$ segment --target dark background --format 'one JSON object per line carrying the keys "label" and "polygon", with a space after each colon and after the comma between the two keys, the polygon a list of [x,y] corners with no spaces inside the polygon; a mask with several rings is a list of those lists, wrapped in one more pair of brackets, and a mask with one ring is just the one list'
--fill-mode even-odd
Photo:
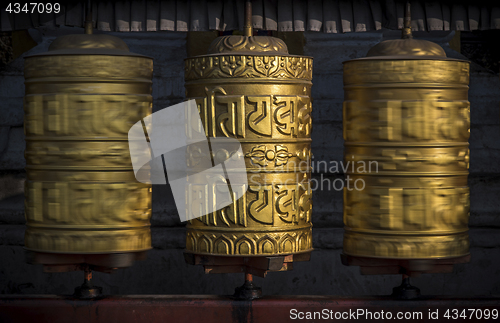
{"label": "dark background", "polygon": [[[470,229],[472,259],[470,263],[455,266],[453,273],[423,275],[412,282],[426,294],[457,295],[491,295],[500,293],[500,173],[500,134],[499,123],[500,85],[498,73],[499,49],[499,30],[470,32],[417,32],[414,37],[429,39],[443,46],[450,57],[472,60],[469,97],[471,104],[471,155],[469,184],[471,191],[471,206]],[[23,183],[25,175],[23,120],[23,56],[46,51],[50,43],[58,36],[70,33],[82,33],[83,29],[66,27],[50,28],[41,27],[27,31],[2,32],[0,41],[0,294],[71,294],[82,279],[82,272],[44,274],[41,267],[25,263],[23,246],[24,226],[24,209]],[[153,248],[145,260],[111,274],[95,273],[94,280],[106,294],[231,294],[235,286],[242,285],[242,274],[205,275],[200,267],[185,264],[182,253],[184,246],[184,224],[179,221],[168,184],[153,187],[153,209],[152,228]],[[310,262],[296,263],[292,272],[270,273],[266,279],[255,278],[265,294],[381,295],[390,293],[400,281],[399,276],[361,276],[358,268],[343,266],[340,261],[342,246],[342,191],[315,191],[314,195],[313,220],[313,244],[315,248]],[[314,56],[313,91],[313,152],[315,160],[340,161],[343,155],[342,122],[343,87],[342,82],[342,61],[366,55],[369,48],[382,40],[399,37],[399,32],[385,29],[380,31],[340,34],[328,34],[312,32],[273,33],[287,41],[292,53]],[[219,32],[137,32],[123,33],[111,32],[127,43],[131,51],[154,57],[154,78],[153,82],[154,111],[184,100],[183,59],[190,53],[203,53],[211,39],[217,36]],[[342,174],[324,174],[332,180]]]}

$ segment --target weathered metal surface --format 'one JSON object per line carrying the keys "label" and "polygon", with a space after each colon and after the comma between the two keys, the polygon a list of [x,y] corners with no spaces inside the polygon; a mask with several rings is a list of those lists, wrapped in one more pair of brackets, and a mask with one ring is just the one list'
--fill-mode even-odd
{"label": "weathered metal surface", "polygon": [[268,272],[287,271],[293,270],[293,262],[310,261],[311,252],[277,256],[261,256],[245,257],[241,256],[237,257],[218,256],[210,255],[202,255],[185,252],[184,257],[187,263],[193,265],[203,265],[206,274],[223,273],[246,273],[265,278]]}
{"label": "weathered metal surface", "polygon": [[[227,207],[192,220],[187,225],[186,251],[198,254],[237,256],[258,256],[294,254],[312,250],[311,219],[312,206],[310,182],[311,100],[312,58],[289,55],[285,43],[273,37],[254,36],[247,30],[247,36],[232,35],[218,38],[212,44],[208,55],[189,58],[185,61],[186,98],[196,100],[206,136],[218,138],[228,137],[238,139],[242,147],[243,154],[239,155],[212,145],[211,154],[216,164],[230,158],[244,159],[246,169],[235,169],[227,171],[244,174],[248,180],[248,190],[239,200]],[[218,186],[200,189],[194,175],[189,180],[193,193],[188,194],[188,218],[193,218],[201,213],[200,205],[216,205],[220,203],[211,192]],[[231,180],[231,187],[234,193],[244,189]],[[195,159],[196,152],[189,152]]]}
{"label": "weathered metal surface", "polygon": [[407,39],[383,41],[370,50],[368,57],[344,62],[344,82],[345,96],[343,116],[345,147],[345,164],[350,163],[347,171],[348,181],[358,182],[357,188],[344,189],[344,254],[351,256],[391,259],[435,259],[462,257],[469,253],[468,221],[469,217],[469,190],[467,183],[469,160],[468,142],[470,123],[468,95],[469,62],[445,57],[444,51],[435,44]]}
{"label": "weathered metal surface", "polygon": [[[151,206],[151,185],[136,182],[132,168],[127,140],[129,127],[152,112],[152,59],[129,52],[126,44],[118,38],[113,36],[83,34],[58,37],[51,45],[48,52],[27,57],[25,61],[25,78],[26,94],[24,103],[25,117],[27,180],[25,186],[25,210],[27,225],[25,244],[28,250],[42,253],[75,254],[98,254],[140,252],[151,248],[150,226]],[[37,257],[43,262],[44,257]]]}
{"label": "weathered metal surface", "polygon": [[[463,297],[435,296],[421,297],[415,300],[395,300],[389,297],[365,297],[353,298],[329,296],[268,296],[252,301],[233,300],[228,297],[217,296],[171,295],[113,296],[95,300],[79,300],[69,297],[24,295],[23,297],[8,295],[0,295],[0,321],[6,323],[17,322],[86,323],[91,322],[150,323],[181,322],[251,322],[266,323],[303,321],[310,322],[351,320],[357,322],[390,321],[421,322],[495,322],[491,315],[493,310],[499,311],[500,297]],[[470,318],[470,308],[483,315],[481,320],[475,317]],[[397,320],[397,314],[410,316]],[[490,319],[485,319],[486,310],[490,311]],[[465,310],[466,318],[459,316]],[[445,318],[447,310],[451,318]],[[322,315],[329,315],[321,320]],[[387,319],[390,313],[392,319]],[[313,318],[307,320],[308,315]],[[382,314],[385,319],[381,319]]]}
{"label": "weathered metal surface", "polygon": [[390,259],[366,257],[361,257],[351,256],[343,254],[341,256],[342,264],[350,266],[359,266],[361,274],[366,275],[404,274],[412,277],[416,277],[423,273],[449,273],[453,272],[453,265],[461,263],[466,263],[470,261],[471,255],[459,257],[439,259]]}
{"label": "weathered metal surface", "polygon": [[33,264],[43,264],[44,272],[56,272],[77,271],[89,268],[94,271],[111,272],[118,268],[129,267],[136,261],[146,259],[147,251],[137,252],[112,253],[102,254],[50,253],[35,252],[26,250],[26,262]]}

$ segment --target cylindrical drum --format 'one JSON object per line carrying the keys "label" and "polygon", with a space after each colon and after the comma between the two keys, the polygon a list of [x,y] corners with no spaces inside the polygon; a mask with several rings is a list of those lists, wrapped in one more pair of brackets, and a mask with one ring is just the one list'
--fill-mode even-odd
{"label": "cylindrical drum", "polygon": [[470,123],[468,98],[469,62],[446,57],[444,50],[438,45],[427,41],[410,39],[383,41],[369,51],[367,57],[344,62],[344,84],[345,96],[343,116],[345,147],[344,159],[348,185],[344,191],[344,254],[352,256],[400,259],[432,259],[462,257],[469,254],[468,220],[469,216],[469,190],[467,183],[469,160],[468,140]]}
{"label": "cylindrical drum", "polygon": [[151,58],[129,52],[127,45],[117,37],[105,35],[82,35],[59,36],[51,45],[48,52],[27,57],[25,61],[25,79],[26,95],[24,101],[26,146],[25,150],[27,178],[25,185],[25,214],[27,222],[25,245],[28,250],[43,253],[76,254],[99,254],[139,252],[150,249],[151,185],[140,183],[135,179],[129,151],[128,134],[130,127],[150,113],[152,105],[152,71],[153,63]]}
{"label": "cylindrical drum", "polygon": [[[209,185],[200,188],[195,175],[189,179],[191,183],[187,196],[188,217],[192,218],[187,227],[187,253],[233,256],[261,256],[295,254],[312,251],[311,222],[312,203],[310,186],[311,100],[312,58],[290,55],[284,42],[273,37],[232,35],[218,38],[212,44],[207,55],[189,58],[185,62],[186,98],[196,100],[205,135],[211,140],[211,151],[215,164],[220,163],[227,159],[244,161],[244,167],[227,171],[245,175],[249,187],[240,186],[237,181],[222,181],[224,186],[231,185],[231,193],[238,197],[232,204],[207,214],[201,213],[199,205],[208,204],[215,206],[226,201],[216,201],[212,192],[218,188]],[[220,138],[233,138],[239,141],[242,150],[222,148],[219,142]],[[194,155],[188,151],[188,156]]]}

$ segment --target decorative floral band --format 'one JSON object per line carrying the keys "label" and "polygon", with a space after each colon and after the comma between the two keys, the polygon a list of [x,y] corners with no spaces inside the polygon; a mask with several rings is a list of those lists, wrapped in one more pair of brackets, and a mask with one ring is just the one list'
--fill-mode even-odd
{"label": "decorative floral band", "polygon": [[205,56],[193,58],[189,58],[185,60],[185,81],[191,81],[201,79],[228,78],[240,77],[243,78],[265,78],[288,79],[296,79],[308,81],[312,80],[312,58],[307,57],[287,56],[266,56],[234,55],[218,55],[216,56]]}

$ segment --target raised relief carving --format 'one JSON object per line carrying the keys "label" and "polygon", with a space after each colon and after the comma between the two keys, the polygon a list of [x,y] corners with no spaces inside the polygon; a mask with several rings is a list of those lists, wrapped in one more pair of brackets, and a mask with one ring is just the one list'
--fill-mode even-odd
{"label": "raised relief carving", "polygon": [[[223,226],[230,227],[234,226],[247,227],[252,223],[271,224],[276,224],[276,220],[275,216],[284,223],[309,223],[311,220],[311,213],[312,205],[310,183],[296,183],[298,184],[254,185],[250,185],[247,193],[243,194],[244,188],[236,185],[232,185],[233,191],[232,191],[235,202],[220,210],[201,216],[194,221],[199,221],[205,225],[214,226]],[[215,201],[215,196],[212,191],[224,186],[223,184],[215,184],[211,185],[189,184],[188,195],[188,206],[189,212],[194,216],[201,214],[209,207],[208,203],[224,203],[227,201]],[[238,200],[235,198],[241,196]]]}
{"label": "raised relief carving", "polygon": [[[211,89],[205,87],[206,97],[200,98],[195,98],[205,131],[205,134],[209,137],[223,136],[241,139],[252,137],[263,138],[269,138],[280,136],[291,138],[301,137],[306,138],[310,137],[312,126],[310,97],[306,96],[286,95],[280,96],[266,95],[258,96],[228,95],[224,88],[218,86]],[[201,129],[194,129],[195,125],[190,125],[188,129],[188,136],[193,130],[200,133]]]}
{"label": "raised relief carving", "polygon": [[469,110],[469,103],[465,101],[453,101],[433,100],[431,96],[429,100],[409,101],[400,100],[368,101],[362,104],[358,101],[344,101],[344,108],[345,117],[344,122],[344,138],[349,141],[372,141],[376,139],[393,142],[414,140],[419,141],[467,141],[469,137],[469,127],[470,123]]}
{"label": "raised relief carving", "polygon": [[259,73],[263,76],[269,77],[275,73],[278,69],[280,67],[279,63],[280,59],[282,63],[284,63],[284,59],[283,57],[279,58],[276,56],[259,56],[254,58],[254,65],[255,71]]}
{"label": "raised relief carving", "polygon": [[279,53],[288,54],[288,50],[286,44],[280,39],[272,37],[262,36],[251,36],[249,37],[241,35],[231,35],[217,38],[210,46],[208,52],[209,54],[222,53],[229,53],[234,54],[240,52],[247,52],[252,51],[267,52],[270,54]]}
{"label": "raised relief carving", "polygon": [[252,148],[250,152],[245,155],[246,158],[250,158],[253,165],[257,165],[265,167],[270,163],[274,162],[274,166],[278,167],[279,166],[286,165],[289,159],[292,157],[300,155],[302,152],[300,151],[295,154],[288,152],[288,148],[283,145],[276,145],[274,149],[269,149],[264,145],[260,145]]}
{"label": "raised relief carving", "polygon": [[98,135],[116,137],[126,137],[131,124],[141,120],[141,117],[150,113],[152,98],[148,96],[128,95],[90,95],[68,94],[59,94],[57,95],[34,95],[26,97],[24,106],[26,122],[25,127],[27,136],[41,135],[48,136],[78,136],[85,137]]}
{"label": "raised relief carving", "polygon": [[83,65],[81,55],[65,55],[63,56],[46,56],[32,57],[24,61],[24,73],[26,79],[34,78],[53,77],[73,77],[77,75],[80,77],[97,77],[111,79],[124,79],[128,78],[137,79],[152,79],[153,69],[153,60],[140,57],[122,56],[92,55],[91,63]]}
{"label": "raised relief carving", "polygon": [[244,156],[251,159],[252,164],[257,165],[263,166],[267,166],[268,165],[268,161],[273,160],[275,155],[273,150],[269,150],[269,153],[267,153],[267,149],[265,145],[260,145],[252,148],[251,152],[248,153]]}
{"label": "raised relief carving", "polygon": [[272,117],[271,96],[248,96],[247,99],[251,105],[255,105],[255,110],[248,115],[248,123],[250,128],[257,133],[265,137],[271,137],[272,133]]}
{"label": "raised relief carving", "polygon": [[297,97],[291,96],[274,96],[273,102],[276,106],[274,113],[274,118],[277,126],[277,130],[281,133],[285,135],[290,135],[294,138],[297,134],[298,130],[298,119],[296,115],[297,107]]}
{"label": "raised relief carving", "polygon": [[463,233],[452,235],[430,236],[426,237],[405,235],[405,239],[399,239],[395,237],[383,237],[379,235],[362,234],[347,232],[344,235],[343,249],[346,254],[356,255],[368,257],[411,258],[425,258],[431,255],[434,257],[449,257],[460,256],[469,252],[469,238],[467,233]]}
{"label": "raised relief carving", "polygon": [[151,248],[151,233],[149,228],[142,228],[134,230],[111,230],[101,231],[87,230],[77,235],[74,231],[66,232],[62,230],[52,231],[45,231],[28,227],[25,234],[25,245],[32,250],[41,251],[49,250],[67,253],[84,253],[90,251],[98,253],[121,252],[127,252],[131,250],[142,251],[147,250]]}
{"label": "raised relief carving", "polygon": [[299,219],[304,221],[307,222],[311,222],[312,210],[312,191],[308,182],[308,185],[304,185],[303,183],[299,183],[298,187],[299,193],[299,199],[298,203],[299,209]]}
{"label": "raised relief carving", "polygon": [[234,77],[248,78],[265,77],[279,79],[298,79],[310,81],[312,78],[312,59],[304,57],[276,56],[250,55],[252,56],[236,55],[226,55],[222,56],[200,57],[187,59],[185,62],[185,81],[205,79],[224,78],[236,78]]}
{"label": "raised relief carving", "polygon": [[310,228],[305,228],[298,230],[283,233],[273,232],[263,232],[245,233],[241,235],[225,234],[218,232],[214,232],[214,234],[206,234],[199,231],[187,230],[186,248],[191,251],[206,254],[237,255],[265,255],[295,253],[310,250],[312,247],[312,234]]}
{"label": "raised relief carving", "polygon": [[233,184],[231,185],[234,203],[231,204],[226,207],[216,212],[221,212],[221,218],[230,220],[224,223],[229,226],[229,222],[243,227],[247,227],[248,223],[247,202],[247,197],[245,193],[244,195],[245,187],[242,185]]}
{"label": "raised relief carving", "polygon": [[349,156],[349,161],[355,168],[347,167],[346,171],[350,174],[366,174],[372,165],[372,171],[382,172],[405,171],[440,174],[459,171],[466,172],[469,166],[469,152],[468,145],[464,143],[460,145],[441,146],[438,151],[427,146],[419,147],[412,147],[400,148],[371,146],[367,147],[353,146],[347,146],[345,150],[345,155]]}
{"label": "raised relief carving", "polygon": [[344,210],[344,220],[346,225],[353,228],[362,228],[378,230],[435,231],[446,231],[466,228],[469,216],[469,191],[468,187],[420,188],[398,188],[368,187],[361,191],[346,191],[346,206]]}
{"label": "raised relief carving", "polygon": [[36,251],[62,253],[106,253],[143,251],[151,248],[150,228],[151,204],[151,186],[139,183],[134,178],[127,139],[130,127],[151,112],[152,102],[151,91],[152,59],[138,56],[113,55],[66,55],[29,56],[25,62],[25,75],[26,95],[24,99],[24,107],[26,143],[27,177],[25,184],[25,213],[27,224],[25,239],[26,248]]}
{"label": "raised relief carving", "polygon": [[140,183],[95,183],[73,182],[39,182],[27,181],[25,185],[28,201],[25,213],[28,221],[41,222],[45,224],[106,224],[113,225],[125,222],[134,223],[138,221],[149,224],[150,212],[150,188]]}
{"label": "raised relief carving", "polygon": [[[245,194],[241,195],[231,179],[233,203],[220,210],[189,221],[185,248],[194,253],[229,255],[272,255],[296,253],[310,250],[312,246],[311,227],[311,190],[309,185],[310,165],[300,161],[310,161],[311,110],[310,87],[312,59],[277,55],[236,55],[229,54],[192,58],[185,61],[186,97],[194,94],[207,137],[216,137],[211,143],[212,155],[217,161],[229,158],[241,158],[245,160],[246,170],[237,169],[232,170],[248,179],[249,187]],[[200,209],[217,202],[212,200],[211,187],[194,188],[198,185],[194,176],[188,180],[198,194],[196,199],[188,201],[195,214]],[[237,155],[229,148],[222,149],[215,144],[218,137],[236,138],[241,143],[242,154]],[[232,42],[231,46],[244,49],[246,45]],[[278,80],[295,80],[287,84]],[[201,132],[191,127],[188,132]],[[266,78],[274,80],[268,86]],[[228,45],[219,43],[217,48]],[[200,167],[193,161],[193,167]],[[193,160],[197,156],[193,150]]]}
{"label": "raised relief carving", "polygon": [[226,137],[239,138],[245,138],[246,122],[242,120],[245,115],[245,96],[240,96],[227,95],[225,96],[217,96],[215,100],[226,107],[227,112],[220,114],[218,118],[217,117],[217,122],[222,132]]}
{"label": "raised relief carving", "polygon": [[249,215],[256,221],[265,224],[273,224],[274,220],[274,212],[273,193],[273,189],[272,185],[267,185],[255,186],[249,185],[249,191],[256,194],[256,199],[251,202],[248,207],[249,209]]}
{"label": "raised relief carving", "polygon": [[299,126],[299,133],[304,136],[308,137],[311,135],[312,127],[312,115],[311,117],[312,109],[311,103],[308,97],[306,100],[304,97],[299,97],[299,100],[300,104],[298,116]]}
{"label": "raised relief carving", "polygon": [[288,223],[298,223],[298,219],[297,215],[298,209],[298,191],[295,189],[287,189],[286,185],[279,185],[279,183],[276,187],[276,207],[277,213],[281,220]]}
{"label": "raised relief carving", "polygon": [[219,61],[215,60],[214,63],[215,66],[220,66],[220,70],[223,71],[221,72],[230,76],[234,76],[239,74],[245,70],[245,61],[243,57],[239,56],[223,56],[219,58]]}

